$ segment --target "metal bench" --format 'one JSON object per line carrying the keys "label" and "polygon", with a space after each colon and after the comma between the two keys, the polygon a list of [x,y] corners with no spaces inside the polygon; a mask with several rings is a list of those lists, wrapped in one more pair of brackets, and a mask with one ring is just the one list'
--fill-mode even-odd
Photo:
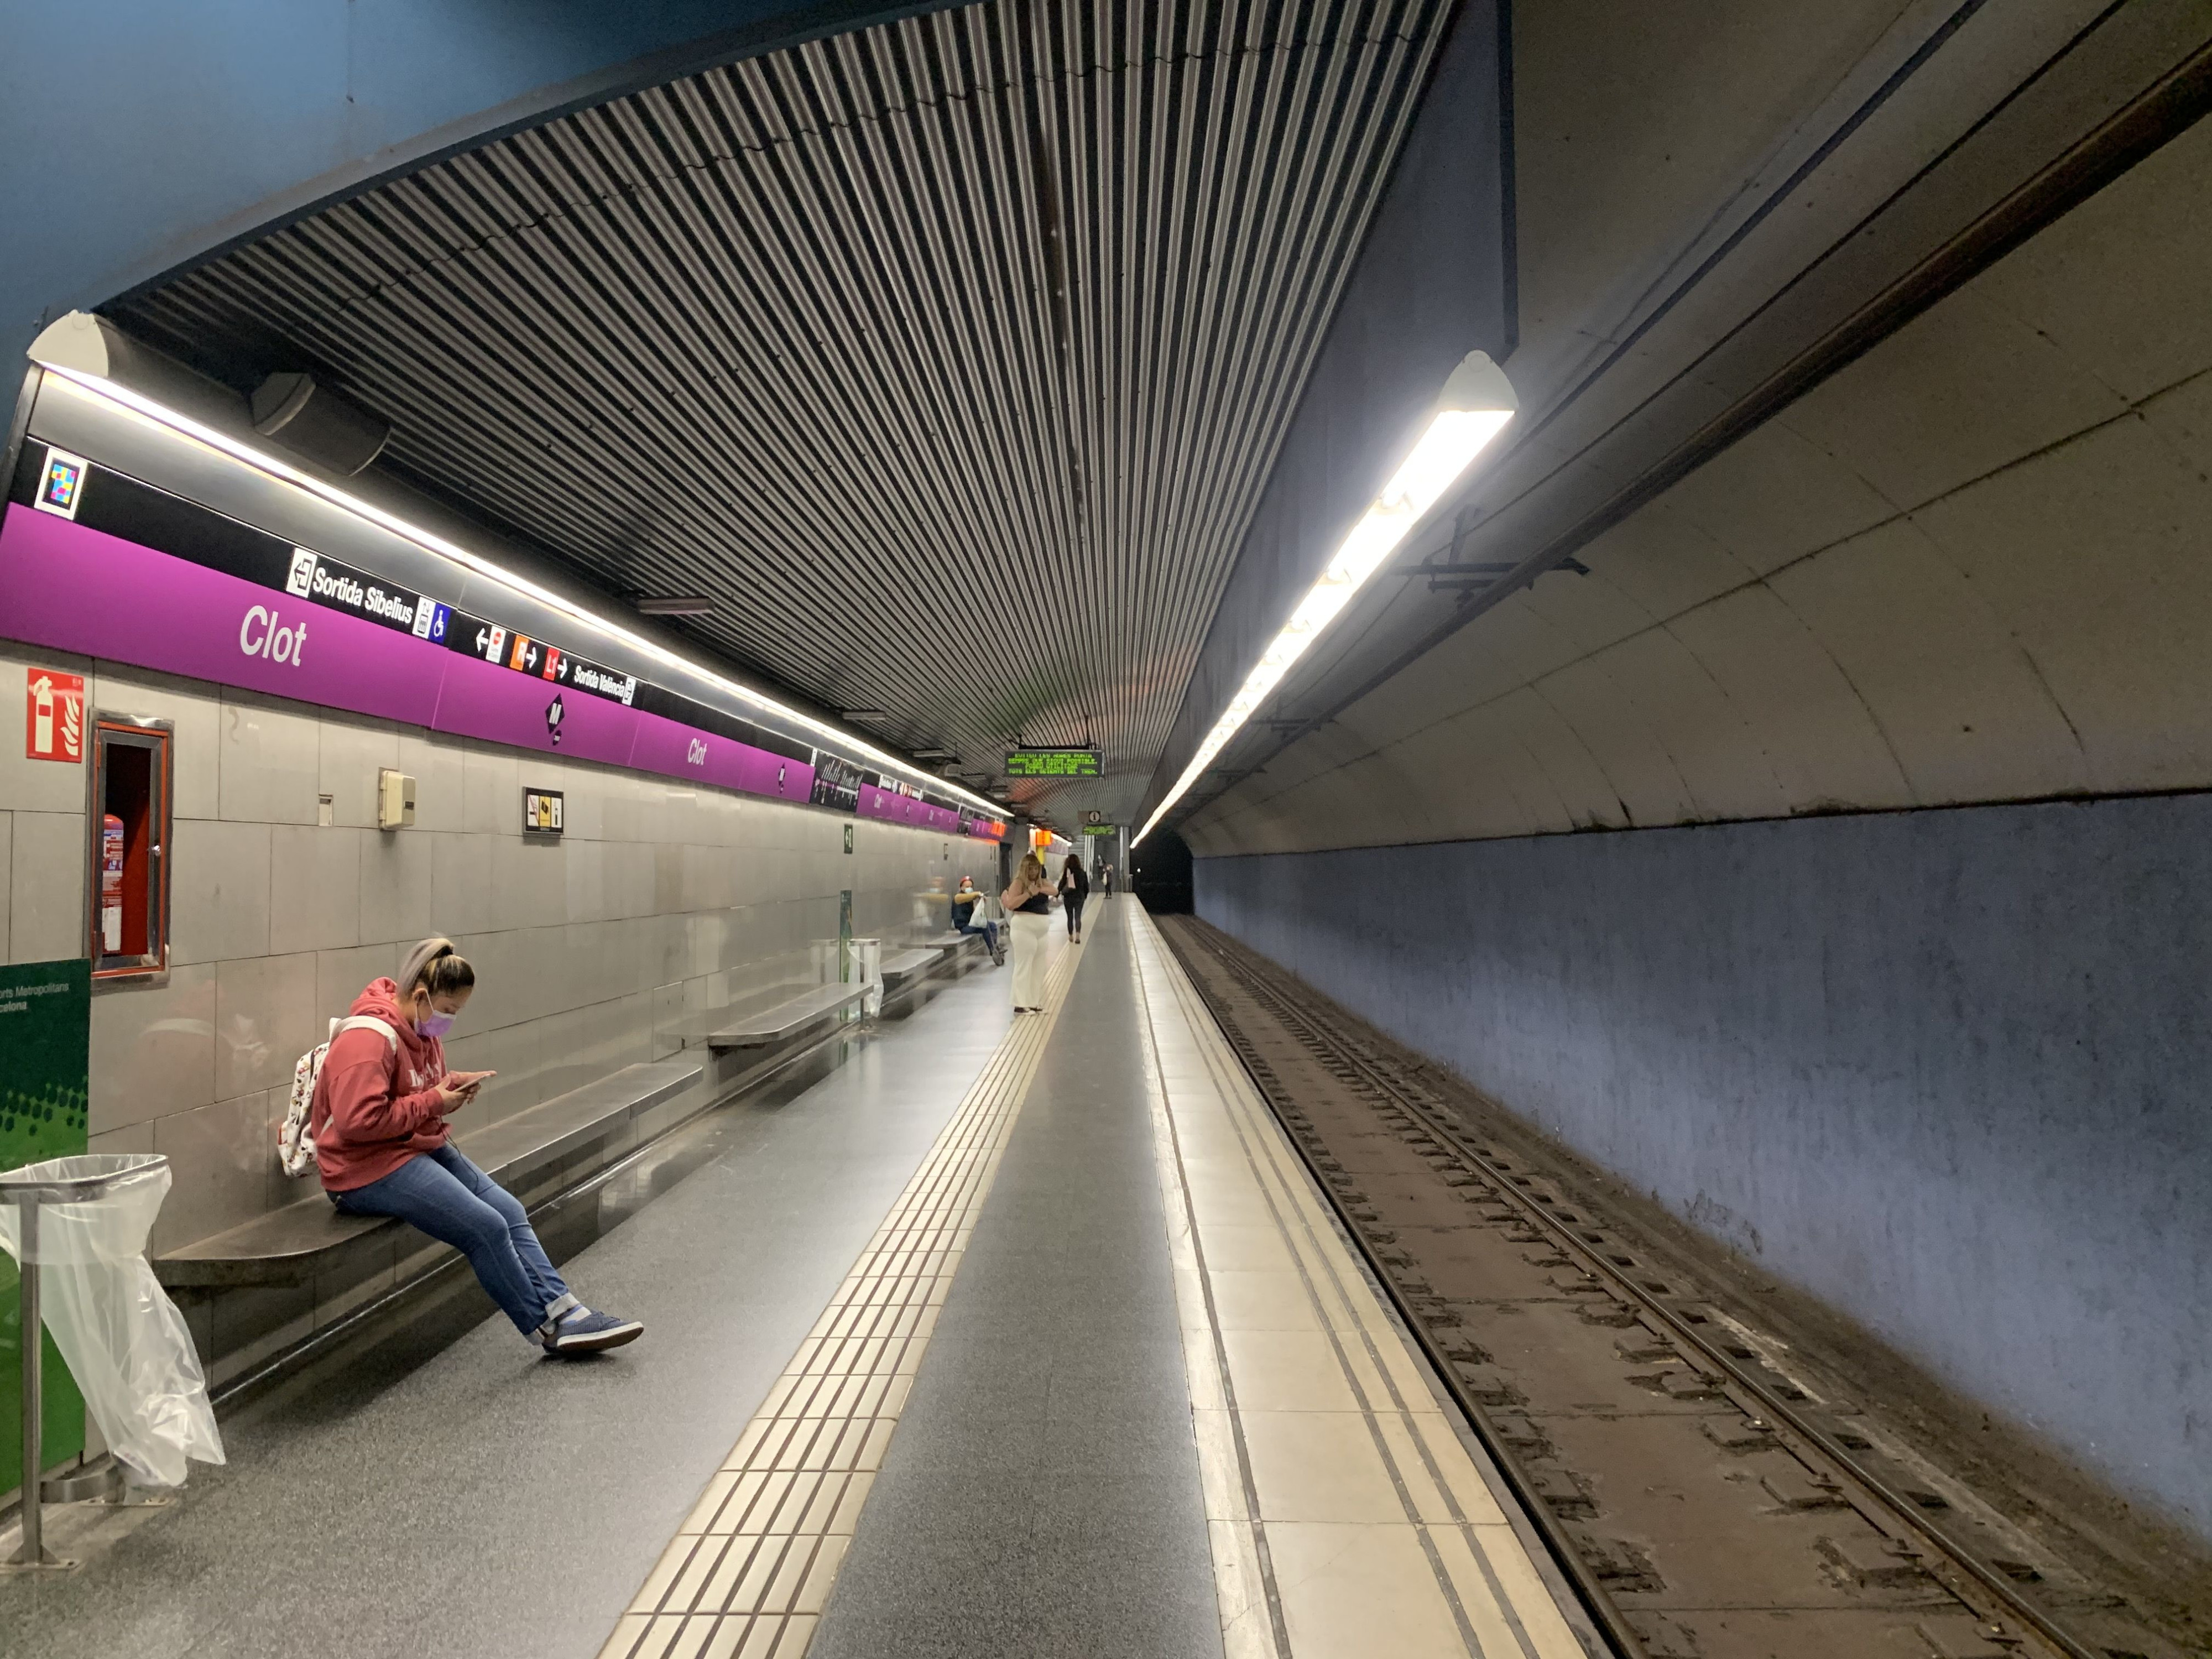
{"label": "metal bench", "polygon": [[[551,1163],[616,1134],[639,1115],[675,1098],[703,1076],[707,1066],[700,1059],[678,1059],[630,1066],[582,1087],[456,1138],[456,1146],[503,1185],[514,1186]],[[211,1289],[308,1284],[356,1247],[402,1224],[388,1218],[342,1216],[319,1193],[222,1233],[166,1253],[153,1261],[157,1278],[166,1287]]]}
{"label": "metal bench", "polygon": [[860,1003],[871,988],[865,983],[818,985],[799,995],[753,1012],[705,1035],[706,1046],[715,1052],[768,1047],[785,1042]]}

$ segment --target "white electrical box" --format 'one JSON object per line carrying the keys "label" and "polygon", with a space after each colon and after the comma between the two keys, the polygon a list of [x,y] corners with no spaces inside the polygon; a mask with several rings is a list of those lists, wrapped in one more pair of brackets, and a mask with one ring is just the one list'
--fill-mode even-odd
{"label": "white electrical box", "polygon": [[396,830],[414,825],[416,812],[416,778],[392,769],[380,769],[377,795],[377,826],[381,830]]}

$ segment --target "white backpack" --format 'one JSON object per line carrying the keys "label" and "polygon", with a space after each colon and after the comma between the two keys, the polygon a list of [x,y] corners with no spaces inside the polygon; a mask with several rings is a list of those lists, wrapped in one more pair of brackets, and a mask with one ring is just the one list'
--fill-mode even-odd
{"label": "white backpack", "polygon": [[373,1017],[361,1016],[331,1019],[328,1039],[301,1055],[295,1063],[293,1085],[287,1114],[278,1134],[278,1158],[285,1174],[300,1178],[316,1170],[315,1147],[308,1128],[318,1079],[330,1048],[337,1036],[349,1030],[374,1030],[380,1033],[395,1055],[398,1046],[397,1032],[388,1023]]}

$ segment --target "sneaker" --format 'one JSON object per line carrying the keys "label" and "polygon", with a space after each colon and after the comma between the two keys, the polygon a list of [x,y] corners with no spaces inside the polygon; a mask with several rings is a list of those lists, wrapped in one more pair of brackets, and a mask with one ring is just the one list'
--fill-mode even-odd
{"label": "sneaker", "polygon": [[565,1356],[596,1352],[625,1345],[643,1334],[643,1322],[580,1307],[562,1316],[550,1328],[542,1333],[543,1344],[549,1353]]}

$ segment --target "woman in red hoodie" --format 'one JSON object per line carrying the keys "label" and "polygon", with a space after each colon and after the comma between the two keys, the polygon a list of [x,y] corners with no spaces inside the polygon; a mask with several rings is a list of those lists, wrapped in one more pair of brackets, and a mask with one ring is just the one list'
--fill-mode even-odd
{"label": "woman in red hoodie", "polygon": [[441,1041],[472,995],[475,973],[448,940],[434,937],[415,946],[397,978],[374,980],[359,995],[330,1048],[318,1080],[310,1121],[323,1186],[341,1213],[395,1217],[464,1253],[483,1286],[524,1334],[559,1355],[594,1352],[625,1344],[642,1334],[643,1324],[584,1308],[554,1268],[519,1202],[450,1144],[447,1120],[494,1073],[447,1072]]}

